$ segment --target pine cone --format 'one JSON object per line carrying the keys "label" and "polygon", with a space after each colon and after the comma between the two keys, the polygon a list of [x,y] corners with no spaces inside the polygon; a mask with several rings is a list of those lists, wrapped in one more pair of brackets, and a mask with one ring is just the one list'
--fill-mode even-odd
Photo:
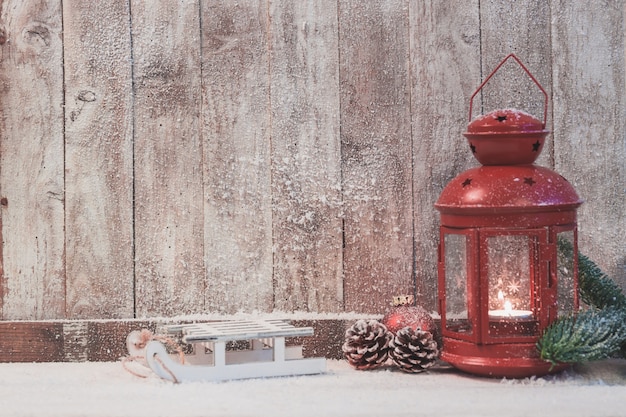
{"label": "pine cone", "polygon": [[385,325],[375,320],[358,320],[353,326],[346,331],[345,341],[342,346],[342,350],[346,359],[351,365],[357,369],[362,370],[372,369],[383,365],[388,359],[389,344],[393,336],[387,329]]}
{"label": "pine cone", "polygon": [[421,372],[432,366],[435,362],[439,355],[439,350],[437,342],[432,333],[418,329],[414,330],[410,327],[405,327],[397,332],[395,336],[390,342],[389,355],[395,364],[404,372],[415,373]]}

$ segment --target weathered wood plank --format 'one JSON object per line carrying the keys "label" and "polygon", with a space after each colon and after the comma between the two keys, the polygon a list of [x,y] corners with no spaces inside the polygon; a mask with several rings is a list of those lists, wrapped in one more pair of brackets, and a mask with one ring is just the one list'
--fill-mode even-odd
{"label": "weathered wood plank", "polygon": [[320,1],[310,0],[303,2],[281,1],[271,2],[269,13],[271,28],[271,125],[272,147],[272,188],[274,244],[274,308],[284,311],[341,311],[343,306],[342,224],[341,213],[341,163],[339,129],[339,100],[337,2],[333,0]]}
{"label": "weathered wood plank", "polygon": [[133,316],[133,199],[132,94],[130,24],[129,4],[125,2],[90,2],[67,0],[63,4],[65,90],[66,94],[65,145],[66,232],[67,316],[71,318],[115,318]]}
{"label": "weathered wood plank", "polygon": [[[552,71],[551,62],[551,38],[550,33],[551,19],[549,2],[532,0],[516,1],[514,7],[508,0],[489,0],[480,2],[481,57],[482,61],[482,79],[486,78],[503,58],[511,53],[515,53],[546,91],[551,98]],[[483,114],[500,108],[515,108],[526,111],[541,120],[543,119],[545,101],[542,93],[516,62],[510,59],[482,89],[483,104],[482,109],[476,108],[474,115]],[[547,140],[537,163],[549,167],[553,167],[553,140]],[[551,107],[549,102],[547,126],[552,131]]]}
{"label": "weathered wood plank", "polygon": [[[466,139],[462,135],[467,125],[469,99],[480,83],[480,41],[478,0],[466,1],[454,7],[436,0],[416,1],[410,3],[411,74],[413,74],[411,111],[413,128],[413,171],[414,219],[415,230],[414,237],[417,290],[417,302],[432,311],[437,311],[437,260],[439,236],[439,215],[433,206],[442,190],[452,178],[477,163],[470,152]],[[480,96],[475,102],[480,108]]]}
{"label": "weathered wood plank", "polygon": [[272,271],[272,229],[269,112],[269,72],[267,6],[265,1],[234,2],[222,1],[202,3],[203,111],[203,136],[205,200],[205,259],[207,271],[206,310],[227,313],[238,311],[270,311],[273,306]]}
{"label": "weathered wood plank", "polygon": [[0,322],[0,362],[58,362],[64,360],[64,351],[63,324],[59,322]]}
{"label": "weathered wood plank", "polygon": [[64,262],[63,87],[62,18],[60,1],[5,1],[0,4],[0,23],[4,31],[5,42],[0,47],[0,111],[3,121],[0,130],[0,162],[1,172],[0,179],[3,245],[2,318],[11,319],[64,317],[65,311]]}
{"label": "weathered wood plank", "polygon": [[555,169],[572,183],[585,202],[579,209],[579,246],[581,251],[595,261],[609,275],[626,288],[626,246],[624,239],[626,228],[626,123],[626,98],[624,32],[625,5],[623,1],[582,4],[564,1],[556,1],[552,3],[553,21],[552,31],[554,74],[554,107]]}
{"label": "weathered wood plank", "polygon": [[203,249],[202,150],[200,134],[201,90],[199,3],[169,0],[155,4],[138,1],[131,1],[135,98],[135,206],[136,312],[138,316],[157,315],[173,315],[202,311],[204,286]]}
{"label": "weathered wood plank", "polygon": [[408,2],[403,0],[379,2],[366,2],[351,0],[340,3],[339,23],[341,124],[345,248],[344,255],[344,273],[345,309],[349,311],[379,312],[388,306],[393,295],[414,293],[413,262],[413,212],[412,197],[410,94],[408,24]]}
{"label": "weathered wood plank", "polygon": [[[166,319],[157,320],[103,320],[41,321],[34,322],[24,321],[0,321],[0,363],[15,362],[53,362],[116,361],[128,355],[126,339],[131,331],[146,329],[154,334],[168,336],[162,332],[163,325],[180,324],[180,322]],[[286,339],[286,345],[303,345],[303,357],[325,357],[329,359],[342,359],[341,346],[344,340],[345,331],[352,325],[354,320],[339,319],[294,320],[290,323],[297,327],[314,327],[314,335],[310,337],[291,337]],[[210,320],[201,320],[197,323],[207,322]]]}

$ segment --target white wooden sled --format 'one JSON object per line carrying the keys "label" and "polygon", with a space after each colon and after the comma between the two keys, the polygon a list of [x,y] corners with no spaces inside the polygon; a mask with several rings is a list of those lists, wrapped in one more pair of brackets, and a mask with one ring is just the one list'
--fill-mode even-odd
{"label": "white wooden sled", "polygon": [[[193,352],[185,355],[185,364],[180,363],[173,354],[168,354],[166,347],[160,341],[150,340],[141,353],[137,351],[136,342],[140,336],[138,331],[130,333],[127,339],[129,354],[144,356],[148,366],[161,378],[176,382],[191,381],[218,381],[254,378],[317,374],[326,372],[326,358],[302,358],[302,346],[285,346],[285,337],[313,336],[313,327],[295,327],[282,320],[262,320],[257,321],[227,321],[207,323],[165,326],[165,332],[174,335],[182,335],[182,342],[193,345]],[[244,349],[226,349],[229,342],[244,344]]]}

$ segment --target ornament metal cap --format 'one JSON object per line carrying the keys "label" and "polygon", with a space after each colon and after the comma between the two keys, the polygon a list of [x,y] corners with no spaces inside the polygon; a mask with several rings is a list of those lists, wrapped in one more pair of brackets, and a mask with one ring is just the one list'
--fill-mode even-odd
{"label": "ornament metal cap", "polygon": [[393,296],[393,299],[391,305],[393,306],[414,305],[414,296],[412,295],[396,295],[398,296]]}

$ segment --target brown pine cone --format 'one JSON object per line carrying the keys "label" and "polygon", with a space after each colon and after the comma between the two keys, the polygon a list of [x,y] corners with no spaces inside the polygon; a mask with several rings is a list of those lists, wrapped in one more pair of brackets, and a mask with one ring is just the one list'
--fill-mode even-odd
{"label": "brown pine cone", "polygon": [[372,369],[383,365],[388,359],[389,344],[393,336],[387,329],[386,326],[376,320],[359,320],[346,331],[345,341],[342,346],[342,350],[346,359],[351,365],[357,369],[362,370]]}
{"label": "brown pine cone", "polygon": [[437,342],[430,332],[419,329],[414,330],[410,327],[405,327],[397,332],[395,336],[390,343],[389,355],[395,364],[404,372],[415,373],[421,372],[434,365],[439,355],[439,350]]}

